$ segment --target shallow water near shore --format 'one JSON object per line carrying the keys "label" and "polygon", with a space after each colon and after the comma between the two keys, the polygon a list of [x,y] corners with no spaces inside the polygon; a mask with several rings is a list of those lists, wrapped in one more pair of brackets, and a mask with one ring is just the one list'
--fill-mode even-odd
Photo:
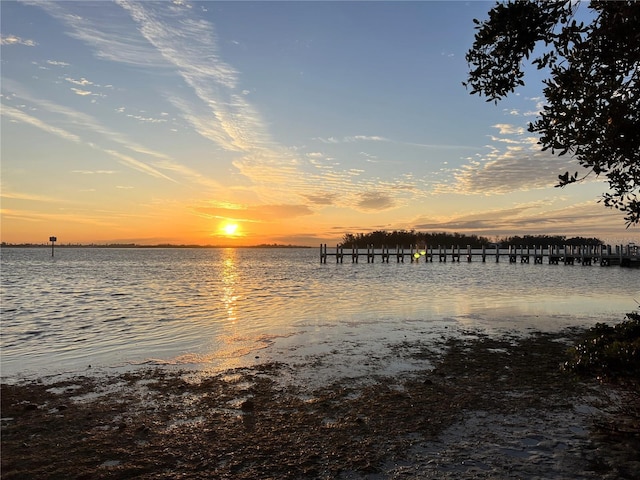
{"label": "shallow water near shore", "polygon": [[133,368],[142,365],[174,365],[214,372],[273,360],[297,364],[312,361],[318,380],[331,380],[341,376],[400,373],[415,368],[411,360],[396,354],[392,347],[406,340],[426,342],[448,336],[464,336],[470,331],[524,334],[534,331],[556,331],[568,327],[588,327],[598,322],[617,323],[637,307],[640,299],[640,270],[616,267],[516,264],[488,262],[428,263],[320,264],[318,249],[255,249],[57,248],[53,258],[47,248],[2,248],[2,259],[2,364],[2,379],[32,378],[55,374]]}

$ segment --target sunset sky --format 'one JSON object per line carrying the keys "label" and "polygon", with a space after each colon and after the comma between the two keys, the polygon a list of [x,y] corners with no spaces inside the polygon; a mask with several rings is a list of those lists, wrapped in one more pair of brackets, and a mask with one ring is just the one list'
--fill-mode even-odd
{"label": "sunset sky", "polygon": [[553,188],[559,173],[578,170],[569,159],[541,151],[526,127],[542,106],[540,74],[531,67],[526,86],[497,106],[469,93],[462,84],[468,69],[464,56],[474,40],[473,18],[484,19],[494,2],[126,2],[1,1],[1,195],[1,240],[9,243],[45,242],[54,234],[60,243],[103,243],[249,245],[275,243],[304,245],[335,244],[344,234],[383,230],[453,231],[489,236],[545,234],[596,236],[612,244],[640,240],[639,227],[626,229],[621,215],[596,202],[606,186],[602,178],[561,189]]}

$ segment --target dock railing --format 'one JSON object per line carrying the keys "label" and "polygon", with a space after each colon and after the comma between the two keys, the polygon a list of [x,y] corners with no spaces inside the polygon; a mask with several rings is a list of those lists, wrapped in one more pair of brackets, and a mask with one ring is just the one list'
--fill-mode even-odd
{"label": "dock railing", "polygon": [[362,249],[357,246],[347,247],[337,244],[335,248],[328,249],[327,244],[320,244],[320,262],[326,265],[328,258],[335,258],[335,263],[344,263],[345,258],[350,259],[352,263],[358,263],[362,257],[368,263],[382,262],[388,264],[392,258],[397,263],[432,263],[435,259],[439,262],[459,262],[462,257],[468,262],[478,259],[485,263],[488,258],[500,263],[501,258],[506,258],[509,263],[527,263],[542,264],[546,260],[549,264],[580,265],[588,266],[598,263],[602,266],[616,265],[627,266],[640,266],[640,250],[635,244],[621,245],[592,245],[574,246],[570,245],[526,246],[509,245],[505,247],[496,244],[474,248],[468,245],[463,249],[458,245],[453,246],[413,245],[405,246],[397,245],[392,248],[388,246],[375,247],[371,244]]}

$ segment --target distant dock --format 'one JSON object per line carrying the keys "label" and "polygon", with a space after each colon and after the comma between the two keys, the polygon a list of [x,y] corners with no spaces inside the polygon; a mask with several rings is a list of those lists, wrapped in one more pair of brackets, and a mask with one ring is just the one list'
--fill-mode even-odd
{"label": "distant dock", "polygon": [[338,245],[334,248],[328,249],[326,244],[320,244],[320,262],[326,264],[329,258],[334,258],[336,263],[344,263],[345,259],[354,263],[364,262],[369,263],[379,262],[388,263],[394,259],[396,263],[433,262],[435,258],[437,262],[460,262],[461,258],[469,262],[475,259],[484,262],[488,260],[498,262],[504,258],[510,263],[526,263],[543,264],[541,263],[572,265],[578,264],[587,266],[597,264],[604,266],[616,265],[628,267],[640,267],[640,248],[634,244],[612,246],[608,245],[560,246],[510,246],[503,248],[497,245],[477,248],[454,246],[448,247],[436,246],[426,246],[420,247],[416,245],[408,247],[397,246],[393,248],[386,246],[379,248],[370,245],[365,248],[352,247],[348,248]]}

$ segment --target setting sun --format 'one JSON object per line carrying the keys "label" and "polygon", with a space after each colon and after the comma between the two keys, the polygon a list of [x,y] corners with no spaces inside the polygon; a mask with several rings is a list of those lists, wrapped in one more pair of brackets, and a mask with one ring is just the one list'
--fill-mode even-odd
{"label": "setting sun", "polygon": [[227,223],[222,226],[222,230],[226,236],[233,236],[237,234],[238,230],[238,225],[234,223]]}

